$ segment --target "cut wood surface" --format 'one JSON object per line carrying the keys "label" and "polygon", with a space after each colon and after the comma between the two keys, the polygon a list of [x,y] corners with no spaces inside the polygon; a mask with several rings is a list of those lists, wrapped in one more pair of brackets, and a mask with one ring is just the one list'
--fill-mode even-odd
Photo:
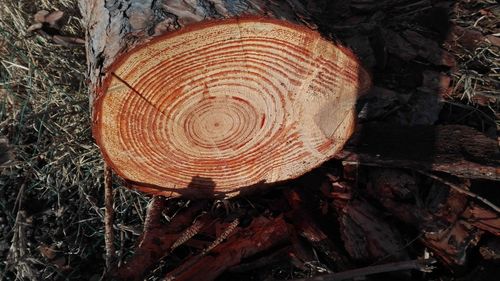
{"label": "cut wood surface", "polygon": [[310,28],[279,20],[256,17],[245,17],[192,24],[177,31],[156,38],[119,57],[107,71],[105,80],[99,91],[94,107],[94,135],[106,160],[120,176],[144,191],[166,195],[212,196],[221,193],[228,195],[237,195],[242,187],[278,182],[298,177],[327,160],[340,150],[353,131],[355,123],[355,105],[358,95],[369,87],[371,81],[351,51],[325,39]]}
{"label": "cut wood surface", "polygon": [[[87,34],[86,38],[89,73],[88,77],[90,82],[91,91],[90,95],[91,103],[97,90],[105,76],[107,70],[120,54],[125,53],[133,47],[148,41],[157,36],[176,30],[181,29],[194,23],[216,19],[230,18],[245,15],[253,15],[287,20],[292,23],[303,24],[315,28],[307,8],[298,0],[277,1],[265,0],[200,0],[194,1],[172,0],[78,0]],[[309,6],[322,1],[310,1]]]}

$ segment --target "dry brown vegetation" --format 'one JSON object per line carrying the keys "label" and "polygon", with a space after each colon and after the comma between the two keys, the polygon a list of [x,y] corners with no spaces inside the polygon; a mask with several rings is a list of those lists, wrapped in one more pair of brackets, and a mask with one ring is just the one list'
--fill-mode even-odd
{"label": "dry brown vegetation", "polygon": [[[87,280],[93,276],[100,276],[104,265],[103,254],[102,162],[98,149],[91,138],[88,99],[85,78],[86,65],[84,47],[69,48],[60,46],[41,36],[25,31],[33,22],[33,16],[39,9],[65,11],[65,24],[62,30],[68,34],[83,37],[76,1],[8,1],[0,2],[0,134],[9,140],[15,159],[3,165],[0,170],[0,279],[11,280]],[[121,229],[121,240],[126,245],[127,238],[134,237],[133,228],[141,224],[145,199],[141,194],[118,188],[116,195],[117,226]]]}

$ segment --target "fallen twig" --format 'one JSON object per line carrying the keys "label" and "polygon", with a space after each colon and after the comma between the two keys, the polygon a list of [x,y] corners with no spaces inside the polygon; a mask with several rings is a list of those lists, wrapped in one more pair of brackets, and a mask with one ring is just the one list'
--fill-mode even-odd
{"label": "fallen twig", "polygon": [[416,170],[420,173],[431,178],[440,182],[448,186],[458,192],[464,194],[473,198],[479,201],[480,201],[491,208],[498,213],[500,213],[500,207],[497,206],[490,201],[472,192],[460,187],[459,186],[448,181],[431,173],[420,170]]}
{"label": "fallen twig", "polygon": [[389,263],[381,265],[372,266],[336,273],[313,277],[311,278],[295,279],[292,281],[335,281],[351,279],[358,277],[375,274],[387,272],[393,272],[397,271],[410,270],[412,269],[424,272],[430,272],[435,267],[431,266],[437,261],[434,259],[418,259],[414,260],[399,262]]}
{"label": "fallen twig", "polygon": [[112,175],[112,172],[110,167],[105,163],[104,166],[104,189],[105,211],[104,221],[105,227],[105,235],[106,267],[109,271],[114,265],[115,259],[114,235],[113,226],[114,213],[113,202]]}

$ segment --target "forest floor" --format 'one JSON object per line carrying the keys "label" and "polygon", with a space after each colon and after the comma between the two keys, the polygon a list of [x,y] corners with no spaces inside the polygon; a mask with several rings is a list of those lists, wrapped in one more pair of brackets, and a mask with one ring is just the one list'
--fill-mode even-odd
{"label": "forest floor", "polygon": [[[2,0],[0,7],[0,280],[101,280],[105,269],[104,246],[103,160],[92,138],[86,79],[85,47],[66,40],[58,41],[53,35],[28,31],[35,22],[34,16],[39,10],[64,11],[63,24],[59,31],[66,38],[85,38],[76,0]],[[450,1],[448,6],[432,6],[433,1],[399,1],[407,3],[380,14],[375,9],[357,4],[370,1],[348,1],[333,10],[340,14],[345,9],[354,16],[333,23],[328,28],[335,31],[334,37],[354,49],[368,68],[373,69],[374,83],[378,92],[372,95],[368,108],[361,108],[360,120],[366,122],[371,120],[408,125],[460,124],[473,128],[498,142],[500,94],[500,6],[495,1],[481,0],[475,1]],[[131,255],[144,223],[148,197],[124,187],[118,179],[115,183],[115,243],[119,262]],[[467,263],[441,261],[437,273],[425,275],[395,276],[393,280],[491,280],[492,268],[498,266],[499,254],[488,262],[478,247],[492,241],[498,244],[498,237],[488,234],[469,248]],[[314,261],[302,266],[280,260],[272,267],[246,277],[250,280],[305,278],[328,270],[328,263],[319,255],[314,254]],[[252,209],[254,213],[278,212],[269,206],[282,192],[276,191],[265,195],[235,199],[229,204],[237,209]],[[405,228],[400,230],[407,257],[416,257],[428,251],[429,244],[420,241],[419,229]],[[352,263],[363,265],[376,264],[389,259],[374,255],[364,256],[362,262],[354,261],[352,249],[339,239],[346,230],[337,225],[325,231],[333,236],[332,241],[346,248],[339,251]],[[317,203],[318,219],[324,223],[327,218],[338,220],[342,206],[313,196],[312,202]],[[304,186],[312,178],[336,173],[341,162],[333,160],[298,181]],[[361,174],[396,173],[399,179],[415,175],[411,171],[373,170],[355,171]],[[498,188],[498,182],[471,181],[482,191],[481,185]],[[175,199],[168,202],[180,210],[189,200]],[[427,194],[436,187],[428,179],[417,182],[426,186]],[[220,202],[211,202],[212,209],[224,216]],[[483,195],[499,206],[500,200],[486,191]],[[359,36],[350,36],[351,28],[364,27]],[[230,274],[222,277],[226,280],[244,277]],[[405,54],[396,48],[408,43]],[[389,223],[398,220],[385,214]],[[350,179],[349,172],[344,170],[341,174]],[[384,209],[384,201],[374,207]],[[450,38],[451,34],[460,34],[459,38]],[[439,97],[428,93],[439,92]]]}

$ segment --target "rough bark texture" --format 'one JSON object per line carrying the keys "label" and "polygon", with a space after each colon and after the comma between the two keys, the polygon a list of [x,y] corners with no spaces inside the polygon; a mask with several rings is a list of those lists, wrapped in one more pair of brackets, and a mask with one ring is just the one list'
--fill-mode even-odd
{"label": "rough bark texture", "polygon": [[298,234],[308,240],[315,249],[324,256],[331,268],[335,268],[337,271],[346,269],[351,266],[345,257],[340,254],[341,250],[330,240],[328,236],[317,223],[314,216],[310,211],[311,206],[305,206],[304,201],[300,192],[296,190],[286,191],[284,193],[292,210],[287,215],[290,221],[292,221]]}
{"label": "rough bark texture", "polygon": [[363,127],[358,136],[354,138],[352,143],[346,146],[343,153],[339,154],[338,158],[350,163],[357,163],[367,165],[407,168],[426,171],[430,170],[444,172],[463,178],[478,178],[494,180],[500,180],[500,155],[497,142],[472,128],[458,125],[438,126],[420,126],[406,127],[394,125],[371,125]]}
{"label": "rough bark texture", "polygon": [[149,273],[152,267],[164,256],[168,254],[172,246],[179,237],[184,229],[189,226],[203,207],[205,202],[197,202],[192,205],[175,216],[171,223],[162,225],[161,220],[162,213],[165,209],[166,201],[163,197],[154,197],[149,206],[144,227],[144,232],[142,236],[139,240],[137,248],[133,256],[122,266],[111,273],[111,276],[120,280],[143,280],[145,274]]}
{"label": "rough bark texture", "polygon": [[235,265],[239,264],[242,260],[258,253],[266,251],[287,241],[289,235],[287,225],[282,217],[272,218],[267,218],[261,217],[254,220],[251,225],[243,229],[240,229],[224,243],[214,248],[209,254],[192,258],[187,261],[174,270],[168,273],[165,280],[214,280],[227,269]]}

